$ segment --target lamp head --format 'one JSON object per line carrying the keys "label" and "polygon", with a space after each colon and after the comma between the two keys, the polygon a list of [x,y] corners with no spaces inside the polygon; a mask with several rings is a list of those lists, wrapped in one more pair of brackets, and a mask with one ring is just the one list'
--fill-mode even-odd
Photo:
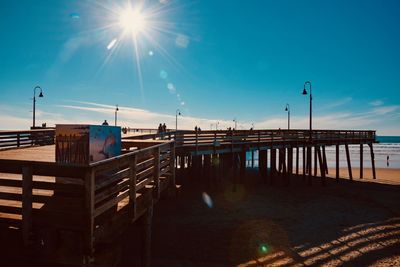
{"label": "lamp head", "polygon": [[116,107],[116,111],[119,111],[118,104]]}
{"label": "lamp head", "polygon": [[304,87],[303,92],[302,94],[304,95],[307,95],[307,91]]}
{"label": "lamp head", "polygon": [[44,96],[41,90],[40,93],[38,97],[43,97]]}
{"label": "lamp head", "polygon": [[179,112],[178,115],[181,115],[181,112]]}
{"label": "lamp head", "polygon": [[285,111],[288,111],[288,107],[286,105]]}

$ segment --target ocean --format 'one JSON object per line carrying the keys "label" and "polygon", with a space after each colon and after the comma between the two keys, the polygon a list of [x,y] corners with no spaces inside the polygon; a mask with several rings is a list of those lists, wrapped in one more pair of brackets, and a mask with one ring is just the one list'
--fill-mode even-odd
{"label": "ocean", "polygon": [[[373,147],[375,155],[375,164],[376,168],[400,168],[400,136],[377,136],[377,141],[380,143],[375,143]],[[352,167],[360,167],[360,145],[349,145],[350,155]],[[335,167],[335,146],[327,146],[326,151],[328,167]],[[368,145],[364,145],[363,151],[364,157],[364,167],[371,167],[370,149]],[[340,154],[339,163],[341,167],[347,167],[347,162],[346,155],[344,146],[340,146]],[[247,160],[247,166],[250,167],[251,165],[251,152],[247,152],[246,158]],[[255,160],[254,167],[258,167],[258,152],[255,150],[254,155]],[[300,167],[302,164],[302,150],[301,148],[299,161]],[[389,162],[387,162],[387,158],[389,155]],[[295,154],[294,156],[294,162],[295,160]],[[267,156],[270,158],[270,155]]]}

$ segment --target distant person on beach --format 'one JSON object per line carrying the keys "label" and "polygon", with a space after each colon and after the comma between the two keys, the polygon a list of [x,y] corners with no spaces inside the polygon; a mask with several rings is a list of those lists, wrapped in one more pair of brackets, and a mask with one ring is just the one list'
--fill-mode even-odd
{"label": "distant person on beach", "polygon": [[162,126],[162,132],[166,133],[167,129],[165,122]]}
{"label": "distant person on beach", "polygon": [[101,124],[104,126],[108,126],[109,125],[107,121],[108,120],[103,120],[105,121]]}
{"label": "distant person on beach", "polygon": [[163,128],[161,122],[158,127],[158,133],[161,133]]}
{"label": "distant person on beach", "polygon": [[387,167],[389,167],[389,154],[387,157]]}

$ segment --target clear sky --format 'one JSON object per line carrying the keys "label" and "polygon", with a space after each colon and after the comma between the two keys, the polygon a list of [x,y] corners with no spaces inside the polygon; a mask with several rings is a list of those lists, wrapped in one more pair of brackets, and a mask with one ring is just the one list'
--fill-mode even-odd
{"label": "clear sky", "polygon": [[0,129],[27,129],[32,123],[32,105],[33,89],[37,84],[43,88],[44,98],[37,98],[37,124],[74,123],[101,123],[105,118],[113,124],[115,104],[119,105],[118,119],[120,125],[134,127],[156,127],[162,121],[172,128],[175,124],[175,112],[178,107],[183,115],[179,119],[180,128],[191,128],[199,124],[203,129],[228,127],[234,125],[232,120],[236,118],[240,128],[250,128],[253,122],[255,128],[285,128],[287,122],[286,103],[290,104],[292,128],[308,128],[308,96],[302,96],[304,82],[308,80],[312,83],[314,128],[335,129],[376,129],[380,135],[400,135],[400,1],[282,0],[278,1],[258,0],[247,1],[237,0],[226,1],[202,0],[194,1],[174,0],[130,1],[125,0],[117,1],[73,1],[69,0],[15,1],[2,1],[0,12],[1,47],[0,52]]}

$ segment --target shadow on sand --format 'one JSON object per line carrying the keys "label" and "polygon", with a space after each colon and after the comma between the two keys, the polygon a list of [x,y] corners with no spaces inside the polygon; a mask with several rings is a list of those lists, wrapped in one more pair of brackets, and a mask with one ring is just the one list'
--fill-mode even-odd
{"label": "shadow on sand", "polygon": [[227,176],[225,182],[218,185],[208,183],[205,187],[204,176],[193,180],[186,176],[183,181],[184,189],[177,199],[160,203],[155,207],[153,222],[153,266],[287,266],[329,265],[328,266],[400,265],[400,186],[374,183],[341,180],[339,184],[329,177],[327,187],[320,186],[320,179],[313,180],[313,186],[309,186],[299,177],[292,177],[290,186],[284,186],[281,177],[276,177],[275,186],[266,185],[256,172],[250,170],[245,177],[240,177],[241,182],[234,192]]}

